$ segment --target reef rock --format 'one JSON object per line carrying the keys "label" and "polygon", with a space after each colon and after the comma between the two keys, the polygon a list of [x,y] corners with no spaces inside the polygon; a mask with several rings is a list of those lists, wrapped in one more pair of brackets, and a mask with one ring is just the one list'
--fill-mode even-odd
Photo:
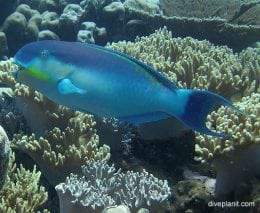
{"label": "reef rock", "polygon": [[6,177],[7,173],[8,165],[9,161],[10,147],[10,143],[8,138],[6,134],[4,129],[0,126],[0,190],[1,190],[5,182]]}

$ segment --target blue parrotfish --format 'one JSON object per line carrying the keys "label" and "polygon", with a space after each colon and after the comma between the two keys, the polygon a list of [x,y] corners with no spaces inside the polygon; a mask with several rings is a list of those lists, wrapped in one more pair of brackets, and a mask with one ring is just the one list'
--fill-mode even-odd
{"label": "blue parrotfish", "polygon": [[27,44],[18,51],[14,57],[15,62],[20,68],[12,74],[18,82],[25,84],[47,96],[48,98],[57,103],[82,112],[92,114],[103,117],[113,117],[125,122],[137,124],[165,119],[173,116],[190,128],[201,133],[224,138],[224,134],[212,131],[206,127],[206,116],[214,109],[215,105],[224,105],[239,111],[230,101],[219,95],[209,91],[186,89],[179,88],[171,81],[161,73],[150,66],[128,55],[96,45],[76,42],[54,41],[47,40],[34,42]]}

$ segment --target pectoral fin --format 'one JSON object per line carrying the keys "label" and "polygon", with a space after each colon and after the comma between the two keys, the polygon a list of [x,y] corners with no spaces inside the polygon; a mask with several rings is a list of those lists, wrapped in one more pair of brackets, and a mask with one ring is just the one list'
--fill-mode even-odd
{"label": "pectoral fin", "polygon": [[85,94],[86,92],[86,90],[81,89],[74,85],[69,79],[65,78],[61,80],[60,80],[57,86],[58,87],[58,91],[63,95],[74,94]]}

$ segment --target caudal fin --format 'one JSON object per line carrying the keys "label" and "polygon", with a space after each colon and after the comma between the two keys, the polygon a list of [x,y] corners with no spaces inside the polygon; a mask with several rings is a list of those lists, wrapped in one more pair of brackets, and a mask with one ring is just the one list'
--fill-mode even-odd
{"label": "caudal fin", "polygon": [[214,106],[219,105],[224,105],[232,108],[236,111],[241,112],[239,113],[245,114],[234,106],[232,103],[223,97],[217,94],[208,91],[194,90],[190,90],[180,89],[176,91],[181,94],[178,95],[183,96],[183,98],[188,101],[186,101],[185,108],[183,112],[180,116],[179,119],[190,128],[201,133],[218,137],[226,137],[226,135],[222,133],[219,133],[212,131],[206,127],[206,118],[209,113],[213,110],[214,110]]}

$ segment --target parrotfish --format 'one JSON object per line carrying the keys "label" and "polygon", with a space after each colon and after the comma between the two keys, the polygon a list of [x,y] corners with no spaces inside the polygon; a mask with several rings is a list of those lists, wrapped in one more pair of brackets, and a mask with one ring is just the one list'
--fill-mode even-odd
{"label": "parrotfish", "polygon": [[18,82],[25,84],[47,96],[48,98],[57,103],[82,112],[104,117],[113,117],[125,122],[137,124],[165,119],[173,116],[190,128],[201,133],[224,138],[225,134],[214,132],[207,128],[205,123],[206,117],[213,109],[216,104],[224,105],[232,108],[238,111],[231,102],[219,95],[209,91],[186,89],[178,88],[175,83],[171,81],[161,73],[150,66],[128,55],[96,45],[76,42],[54,41],[50,41],[46,40],[29,43],[20,49],[14,56],[15,63],[19,66],[19,70],[15,71],[13,74]]}

